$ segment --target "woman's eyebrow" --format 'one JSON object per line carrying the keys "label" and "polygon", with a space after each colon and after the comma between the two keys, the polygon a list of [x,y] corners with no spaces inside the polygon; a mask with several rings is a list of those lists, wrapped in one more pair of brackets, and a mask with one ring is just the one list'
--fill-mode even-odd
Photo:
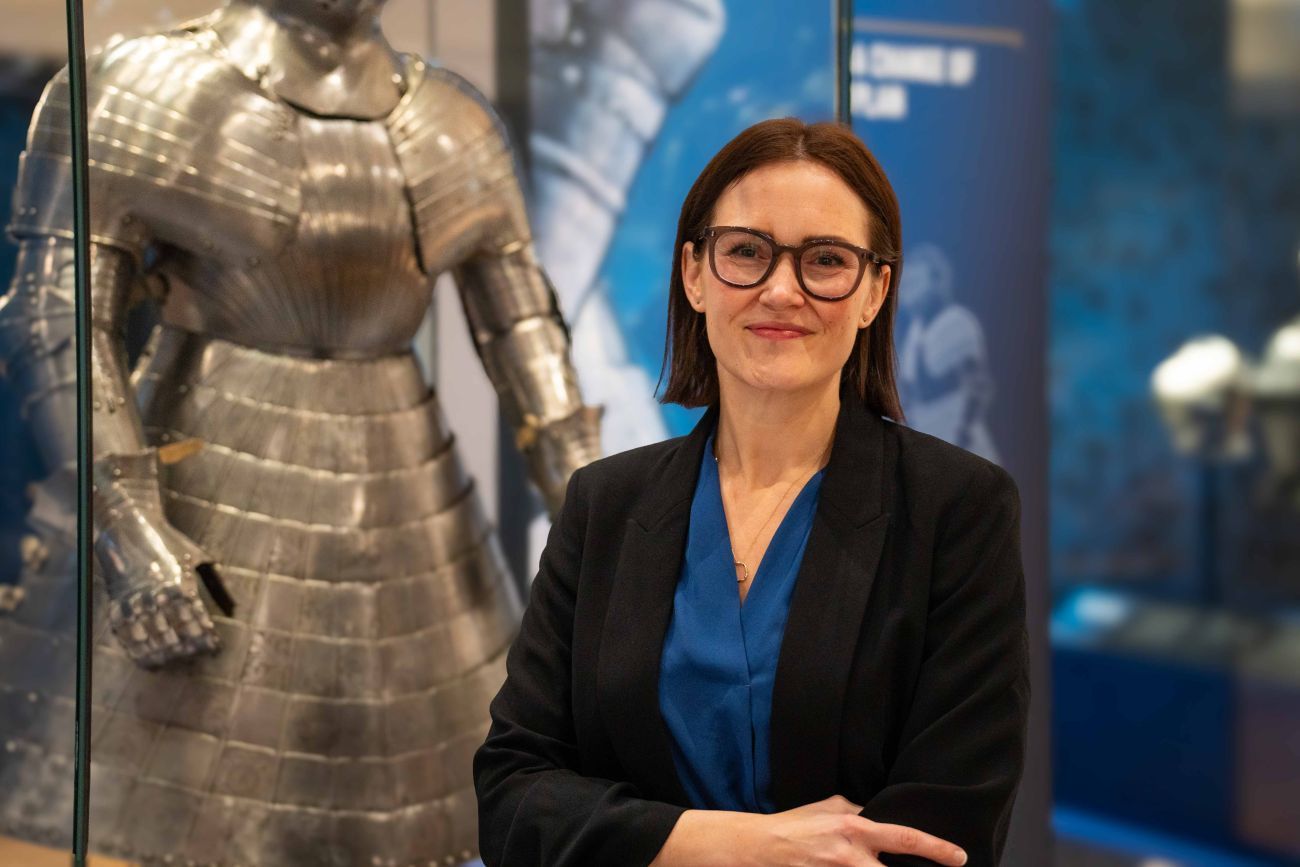
{"label": "woman's eyebrow", "polygon": [[841,235],[834,233],[818,233],[806,235],[799,243],[803,244],[815,241],[837,242],[854,247],[860,247],[864,248],[869,247],[869,243],[853,240]]}
{"label": "woman's eyebrow", "polygon": [[[813,241],[832,241],[847,244],[853,246],[867,246],[835,233],[813,233],[805,235],[797,244],[801,244]],[[741,223],[736,223],[734,227],[761,233],[773,238],[779,243],[785,243],[773,232],[760,226]]]}
{"label": "woman's eyebrow", "polygon": [[836,234],[830,233],[816,234],[806,235],[800,243],[806,243],[812,241],[833,241],[858,246],[858,243]]}

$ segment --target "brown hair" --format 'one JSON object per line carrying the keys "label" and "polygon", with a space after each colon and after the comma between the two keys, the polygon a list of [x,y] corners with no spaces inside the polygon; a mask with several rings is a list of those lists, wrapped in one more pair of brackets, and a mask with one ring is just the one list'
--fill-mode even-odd
{"label": "brown hair", "polygon": [[845,126],[834,123],[807,124],[795,118],[765,120],[744,130],[721,149],[699,175],[685,199],[679,217],[670,281],[668,324],[660,383],[666,370],[669,380],[660,401],[696,408],[718,401],[717,362],[709,345],[703,316],[687,303],[681,274],[683,250],[686,241],[697,241],[712,219],[714,207],[724,192],[745,175],[767,164],[808,159],[830,168],[861,198],[870,216],[869,236],[871,249],[891,263],[892,271],[885,302],[870,326],[859,330],[852,350],[841,372],[842,381],[874,412],[901,422],[903,418],[895,380],[896,364],[893,331],[901,266],[901,220],[896,195],[882,168],[866,146]]}

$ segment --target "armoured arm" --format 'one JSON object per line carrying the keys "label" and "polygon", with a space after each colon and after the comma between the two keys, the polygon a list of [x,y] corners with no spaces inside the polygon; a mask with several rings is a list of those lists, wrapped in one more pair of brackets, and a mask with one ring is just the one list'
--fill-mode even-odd
{"label": "armoured arm", "polygon": [[[113,605],[109,621],[129,655],[148,667],[218,648],[214,625],[197,596],[196,569],[208,559],[200,549],[166,522],[162,511],[157,452],[146,445],[136,405],[129,391],[122,326],[133,279],[132,259],[125,251],[97,243],[91,245],[92,326],[92,408],[95,439],[94,487],[95,551]],[[0,304],[0,341],[6,368],[22,396],[22,406],[51,472],[68,477],[75,474],[75,365],[72,242],[63,238],[35,236],[21,239],[15,282]]]}
{"label": "armoured arm", "polygon": [[[136,276],[136,261],[145,239],[137,223],[112,196],[98,195],[92,178],[91,309],[91,380],[94,433],[94,490],[95,546],[102,576],[112,601],[110,622],[130,656],[148,666],[217,648],[213,625],[197,595],[197,568],[207,559],[193,543],[169,525],[162,512],[157,453],[147,445],[129,384],[122,331]],[[62,74],[51,83],[37,109],[21,165],[10,232],[20,244],[15,280],[0,309],[0,351],[52,472],[68,475],[75,466],[75,374],[73,258],[69,211],[71,162],[67,152],[66,79]],[[103,167],[112,154],[93,153],[97,165]]]}
{"label": "armoured arm", "polygon": [[219,648],[213,624],[197,594],[197,569],[211,565],[201,549],[167,522],[162,510],[158,451],[147,445],[134,395],[130,391],[124,340],[125,319],[134,278],[133,263],[128,253],[96,243],[92,247],[92,313],[91,346],[93,410],[96,458],[94,471],[95,551],[113,603],[109,616],[116,635],[134,659],[149,667]]}
{"label": "armoured arm", "polygon": [[517,444],[527,459],[533,480],[540,490],[552,517],[559,513],[568,479],[575,470],[599,457],[599,409],[583,405],[570,355],[569,335],[557,307],[554,292],[535,260],[531,243],[518,239],[499,251],[478,253],[454,271],[479,355],[500,399],[502,411],[516,433]]}
{"label": "armoured arm", "polygon": [[457,285],[477,350],[552,517],[558,513],[569,476],[578,468],[599,457],[599,410],[582,404],[571,356],[568,331],[559,313],[554,291],[537,263],[516,168],[503,126],[483,97],[455,74],[414,61],[409,69],[413,80],[407,95],[389,120],[397,156],[407,177],[423,267],[432,275],[449,267]]}

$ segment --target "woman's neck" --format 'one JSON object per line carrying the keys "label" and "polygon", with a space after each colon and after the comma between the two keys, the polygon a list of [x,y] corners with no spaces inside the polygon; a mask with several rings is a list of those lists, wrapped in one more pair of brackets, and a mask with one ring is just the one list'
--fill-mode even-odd
{"label": "woman's neck", "polygon": [[801,475],[809,475],[822,467],[829,453],[840,408],[839,384],[835,381],[813,389],[796,392],[757,391],[722,378],[720,382],[720,415],[715,441],[715,452],[719,465],[749,489],[766,488]]}

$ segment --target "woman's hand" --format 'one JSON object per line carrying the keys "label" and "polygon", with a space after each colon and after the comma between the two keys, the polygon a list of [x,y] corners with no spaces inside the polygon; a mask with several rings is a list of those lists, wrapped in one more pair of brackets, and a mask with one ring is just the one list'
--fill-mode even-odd
{"label": "woman's hand", "polygon": [[858,815],[861,807],[839,796],[771,815],[718,811],[689,810],[683,813],[651,867],[814,867],[880,867],[879,853],[916,855],[946,866],[959,867],[966,862],[966,854],[953,844],[910,827],[874,822]]}

